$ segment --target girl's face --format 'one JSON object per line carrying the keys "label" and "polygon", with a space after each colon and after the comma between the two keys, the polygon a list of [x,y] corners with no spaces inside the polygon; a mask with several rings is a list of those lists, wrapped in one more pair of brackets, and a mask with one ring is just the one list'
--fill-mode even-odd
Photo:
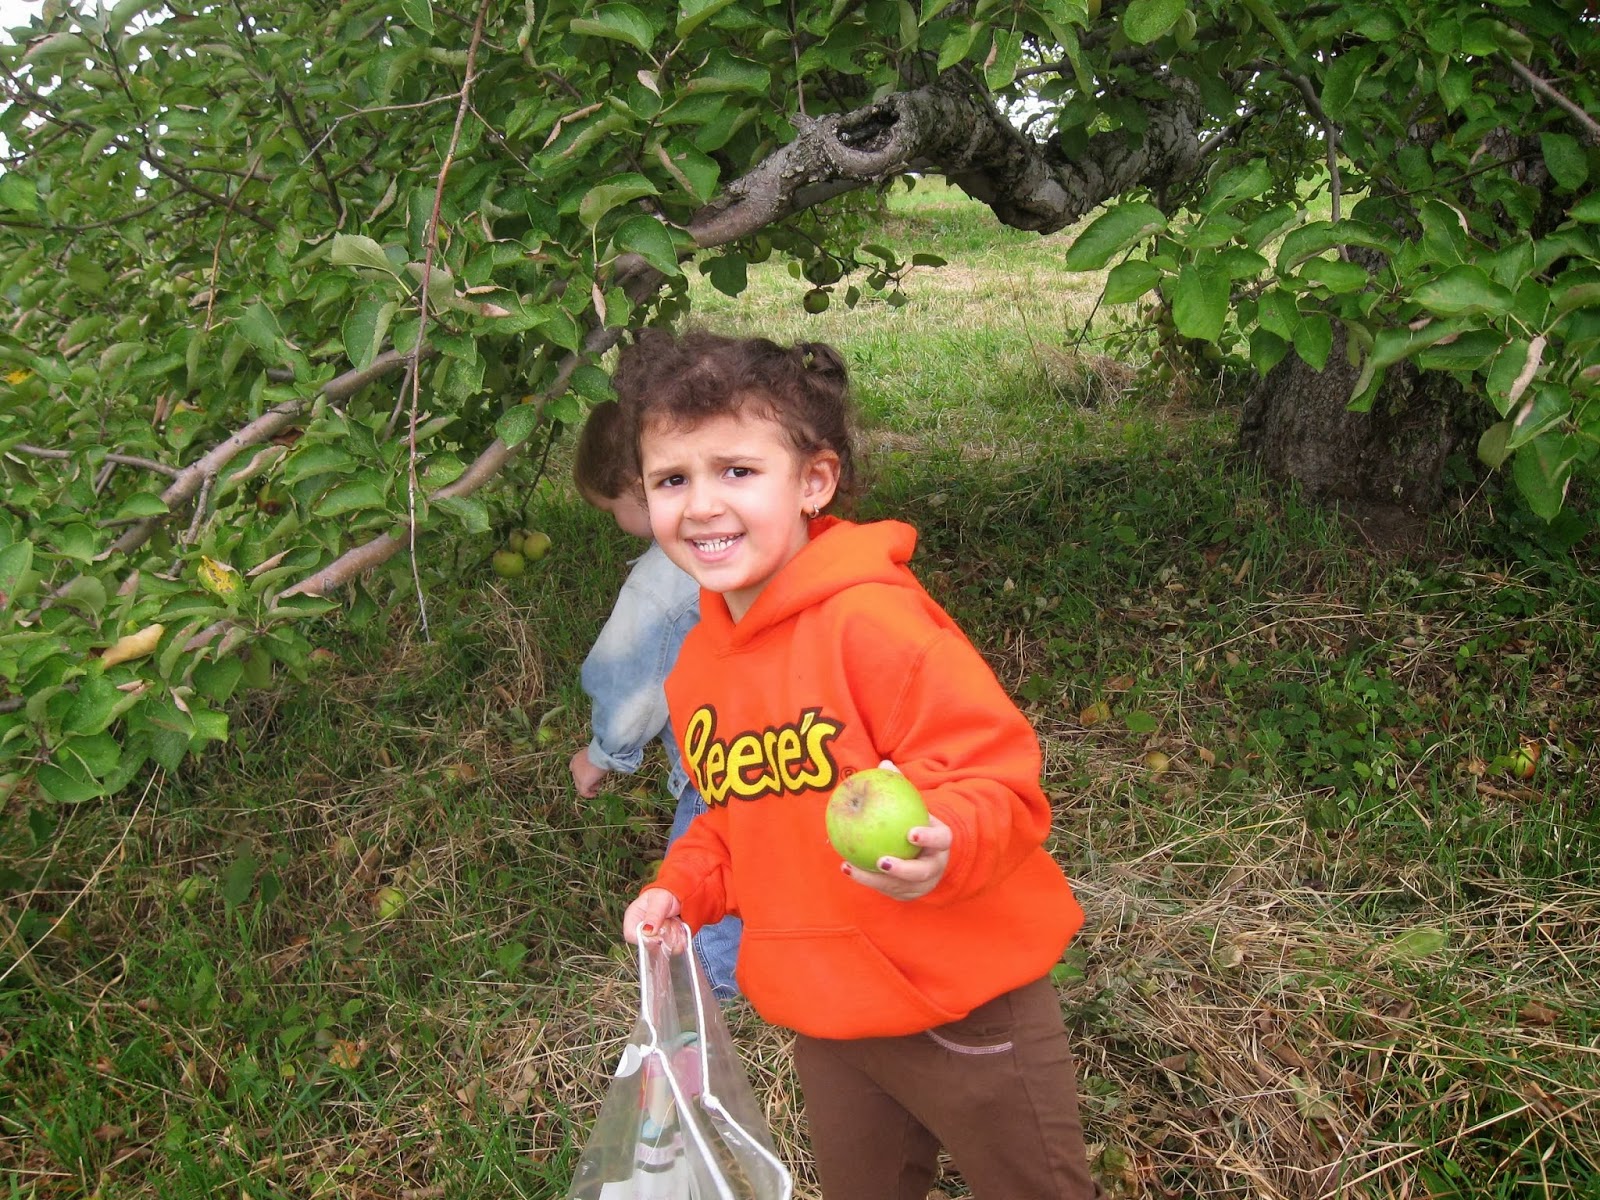
{"label": "girl's face", "polygon": [[717,416],[687,428],[653,421],[644,428],[639,449],[652,533],[669,557],[705,588],[723,595],[734,620],[741,620],[765,586],[808,542],[807,520],[812,508],[829,504],[839,481],[839,459],[831,450],[802,456],[777,420],[743,411]]}

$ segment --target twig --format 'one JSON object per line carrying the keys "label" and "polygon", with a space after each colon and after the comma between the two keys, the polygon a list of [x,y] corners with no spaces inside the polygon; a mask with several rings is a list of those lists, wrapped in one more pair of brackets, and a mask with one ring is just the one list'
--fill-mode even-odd
{"label": "twig", "polygon": [[1326,112],[1310,79],[1303,75],[1294,74],[1287,76],[1297,86],[1304,96],[1313,115],[1324,128],[1327,151],[1327,162],[1330,178],[1331,220],[1336,223],[1340,220],[1341,179],[1337,157],[1342,135]]}
{"label": "twig", "polygon": [[[111,464],[132,466],[158,473],[171,477],[177,477],[181,472],[181,468],[146,458],[116,453],[105,455],[104,461]],[[75,451],[40,447],[24,443],[17,443],[10,448],[10,452],[27,454],[32,456],[54,460],[69,460],[74,457]]]}
{"label": "twig", "polygon": [[1507,60],[1512,70],[1536,93],[1541,95],[1567,112],[1578,124],[1590,145],[1600,146],[1600,123],[1583,109],[1564,95],[1551,84],[1508,55]]}
{"label": "twig", "polygon": [[183,545],[190,545],[197,539],[204,517],[213,487],[218,475],[213,472],[206,475],[202,482],[196,502],[191,523],[182,539]]}
{"label": "twig", "polygon": [[[475,76],[477,54],[482,40],[486,14],[491,0],[481,0],[474,24],[468,51],[460,99],[451,137],[437,179],[435,196],[426,234],[426,250],[421,277],[417,349],[423,345],[428,324],[431,275],[438,242],[438,227],[444,189],[470,105],[470,95]],[[431,640],[416,551],[417,443],[416,438],[417,416],[420,405],[420,372],[413,363],[409,373],[410,405],[408,427],[408,537],[411,568],[419,605],[420,622],[424,640]]]}

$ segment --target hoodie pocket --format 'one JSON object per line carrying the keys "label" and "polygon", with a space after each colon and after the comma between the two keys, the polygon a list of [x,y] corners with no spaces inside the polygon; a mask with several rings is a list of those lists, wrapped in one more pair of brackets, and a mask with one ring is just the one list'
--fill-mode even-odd
{"label": "hoodie pocket", "polygon": [[948,1023],[961,1016],[934,1003],[908,980],[902,971],[857,928],[813,929],[753,932],[746,927],[740,949],[739,976],[741,986],[764,1020],[816,1037],[845,1038],[904,1035]]}

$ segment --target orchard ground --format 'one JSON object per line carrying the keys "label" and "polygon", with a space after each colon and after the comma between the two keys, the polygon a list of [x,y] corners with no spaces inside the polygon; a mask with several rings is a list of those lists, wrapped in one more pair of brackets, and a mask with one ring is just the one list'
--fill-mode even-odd
{"label": "orchard ground", "polygon": [[[895,193],[883,241],[950,259],[906,282],[908,303],[802,313],[803,285],[772,261],[736,301],[698,287],[699,318],[717,327],[837,343],[849,357],[867,422],[873,482],[861,515],[904,517],[922,530],[916,570],[972,636],[1039,729],[1057,815],[1053,848],[1074,879],[1089,922],[1055,975],[1080,1060],[1085,1123],[1098,1175],[1113,1197],[1579,1197],[1600,1195],[1600,817],[1597,801],[1600,599],[1592,522],[1578,513],[1552,531],[1491,483],[1433,525],[1375,531],[1271,488],[1232,453],[1231,380],[1186,374],[1158,387],[1152,345],[1126,314],[1095,310],[1095,280],[1059,270],[1056,242],[1005,232],[944,188]],[[631,1019],[634,980],[616,933],[623,906],[659,857],[671,814],[659,764],[589,803],[572,795],[565,762],[587,736],[576,670],[636,549],[566,486],[563,439],[537,488],[505,507],[502,533],[455,551],[476,568],[464,589],[428,583],[426,632],[409,591],[360,627],[328,626],[319,675],[246,696],[226,747],[110,801],[55,809],[13,796],[0,827],[0,1159],[12,1197],[560,1197]],[[729,1016],[802,1196],[814,1196],[785,1037],[736,1005]],[[527,524],[552,535],[550,553],[508,581],[488,567],[503,533]]]}

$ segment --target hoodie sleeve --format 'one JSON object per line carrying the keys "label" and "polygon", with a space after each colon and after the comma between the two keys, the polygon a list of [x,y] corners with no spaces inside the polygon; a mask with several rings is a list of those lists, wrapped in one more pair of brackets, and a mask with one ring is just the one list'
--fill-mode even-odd
{"label": "hoodie sleeve", "polygon": [[[1042,845],[1050,830],[1051,812],[1040,783],[1042,757],[1037,736],[977,650],[953,624],[930,625],[925,615],[881,611],[877,618],[855,623],[846,640],[859,646],[870,673],[862,673],[859,701],[876,748],[920,789],[930,812],[952,828],[952,844],[948,866],[937,888],[919,903],[950,904],[979,893],[1009,874]],[[869,702],[884,678],[904,681],[897,691],[882,689],[887,701]],[[898,637],[882,626],[886,620],[898,628]]]}
{"label": "hoodie sleeve", "polygon": [[727,809],[722,806],[696,816],[687,829],[669,848],[657,878],[645,886],[663,888],[678,898],[681,908],[681,917],[695,932],[737,910],[731,885],[731,862],[726,839]]}

